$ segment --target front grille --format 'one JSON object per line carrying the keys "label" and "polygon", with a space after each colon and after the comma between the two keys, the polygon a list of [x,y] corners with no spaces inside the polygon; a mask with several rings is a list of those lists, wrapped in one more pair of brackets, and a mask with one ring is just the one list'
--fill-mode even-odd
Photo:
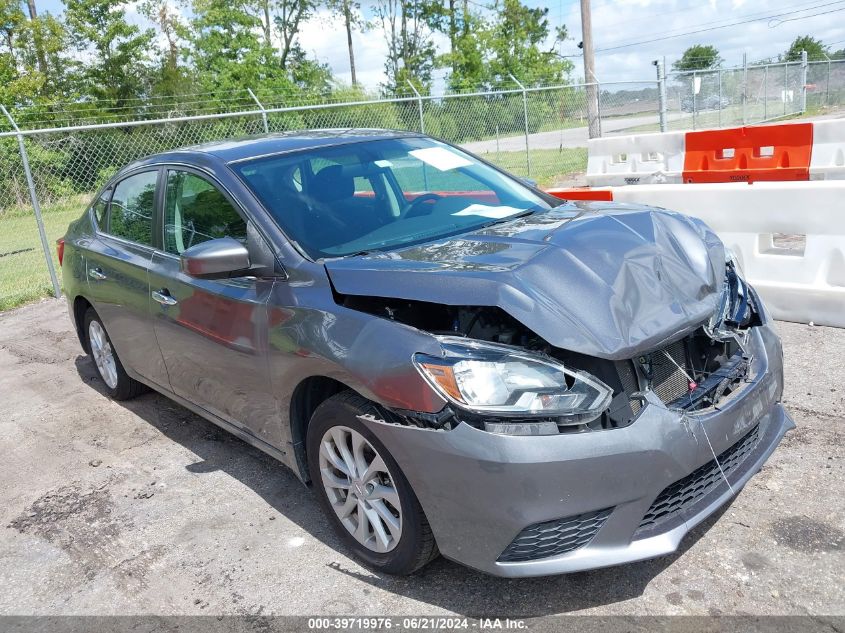
{"label": "front grille", "polygon": [[499,562],[519,562],[539,559],[559,555],[572,551],[589,543],[602,526],[612,510],[611,508],[536,524],[523,529],[499,557]]}
{"label": "front grille", "polygon": [[651,387],[655,394],[665,403],[671,402],[689,393],[689,379],[686,372],[687,362],[685,340],[681,340],[667,346],[661,350],[652,354],[652,367],[653,375]]}
{"label": "front grille", "polygon": [[759,437],[759,426],[756,426],[741,439],[718,456],[718,462],[713,459],[688,475],[665,488],[655,500],[643,518],[636,532],[648,530],[654,526],[668,521],[695,504],[706,495],[715,489],[723,480],[718,464],[727,477],[736,470],[757,445]]}

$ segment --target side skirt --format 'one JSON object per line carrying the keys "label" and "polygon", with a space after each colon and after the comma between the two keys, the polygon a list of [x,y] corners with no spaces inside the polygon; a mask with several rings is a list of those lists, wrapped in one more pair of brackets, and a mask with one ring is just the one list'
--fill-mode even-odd
{"label": "side skirt", "polygon": [[172,400],[244,441],[274,458],[293,471],[300,480],[298,469],[291,467],[288,460],[288,454],[261,439],[209,412],[197,405],[174,393],[169,389],[143,377],[128,368],[123,367],[130,377],[146,385],[155,391]]}

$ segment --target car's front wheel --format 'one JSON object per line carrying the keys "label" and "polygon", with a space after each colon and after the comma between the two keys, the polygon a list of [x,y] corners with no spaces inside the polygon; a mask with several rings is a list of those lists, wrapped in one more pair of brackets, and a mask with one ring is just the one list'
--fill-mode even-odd
{"label": "car's front wheel", "polygon": [[144,385],[128,376],[115,350],[100,318],[92,307],[85,312],[84,324],[88,345],[88,349],[100,377],[105,385],[107,394],[114,400],[127,400],[143,393],[146,389]]}
{"label": "car's front wheel", "polygon": [[386,573],[402,575],[412,573],[432,560],[438,553],[431,529],[411,486],[386,448],[357,417],[372,412],[372,406],[366,399],[348,390],[329,398],[316,409],[309,424],[306,441],[309,470],[314,489],[326,514],[336,531],[358,557],[371,566]]}

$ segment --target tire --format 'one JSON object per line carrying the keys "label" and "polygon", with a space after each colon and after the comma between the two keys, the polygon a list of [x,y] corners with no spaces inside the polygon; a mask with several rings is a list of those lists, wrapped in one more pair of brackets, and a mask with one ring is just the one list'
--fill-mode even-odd
{"label": "tire", "polygon": [[[377,571],[395,575],[408,575],[423,567],[439,555],[433,534],[423,511],[409,483],[391,455],[379,440],[356,416],[375,412],[371,402],[351,391],[345,391],[331,397],[317,407],[307,428],[306,444],[309,472],[313,488],[326,515],[336,532],[355,556]],[[349,468],[349,461],[345,460],[339,447],[341,438],[348,449],[346,454],[358,466],[361,462],[353,454],[356,440],[362,446],[359,437],[366,441],[361,453],[375,475],[372,479],[346,476],[335,464]],[[354,482],[347,489],[329,488],[324,480],[324,470],[336,478],[332,481]],[[343,521],[336,509],[349,503],[353,510]],[[381,534],[390,537],[388,544],[380,537],[371,516],[382,523]],[[352,531],[360,535],[371,531],[373,536],[364,543]],[[388,510],[395,521],[379,520]],[[362,503],[365,520],[365,530],[360,530]],[[333,449],[334,462],[329,460],[329,452],[320,452],[324,449]],[[394,532],[388,526],[399,521],[399,529]],[[392,505],[398,500],[399,508]]]}
{"label": "tire", "polygon": [[87,309],[84,318],[84,330],[86,338],[86,348],[94,363],[95,367],[109,397],[119,401],[131,399],[148,390],[144,385],[128,376],[115,350],[100,318],[92,307]]}

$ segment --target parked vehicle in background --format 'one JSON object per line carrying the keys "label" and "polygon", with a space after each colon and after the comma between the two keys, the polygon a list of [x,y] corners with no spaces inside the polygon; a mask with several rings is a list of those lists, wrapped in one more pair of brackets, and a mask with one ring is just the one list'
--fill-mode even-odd
{"label": "parked vehicle in background", "polygon": [[369,565],[388,573],[409,574],[439,554],[498,576],[528,576],[568,572],[644,559],[674,551],[683,535],[727,501],[761,466],[793,423],[779,403],[782,391],[782,347],[764,307],[714,233],[698,220],[649,207],[560,201],[448,144],[418,134],[362,130],[327,130],[227,141],[155,155],[122,169],[104,188],[63,238],[63,275],[72,319],[112,399],[126,399],[150,386],[275,457],[308,483],[348,548]]}
{"label": "parked vehicle in background", "polygon": [[730,106],[730,100],[726,97],[720,97],[717,93],[698,97],[686,96],[681,99],[681,111],[688,112],[710,110],[720,110]]}

